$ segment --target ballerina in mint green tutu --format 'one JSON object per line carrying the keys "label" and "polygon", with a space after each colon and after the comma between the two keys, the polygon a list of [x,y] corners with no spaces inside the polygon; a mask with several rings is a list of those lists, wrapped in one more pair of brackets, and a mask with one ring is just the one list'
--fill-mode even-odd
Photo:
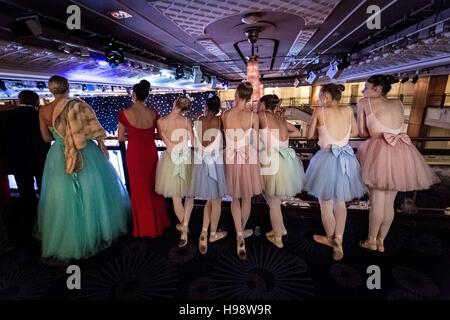
{"label": "ballerina in mint green tutu", "polygon": [[127,224],[130,208],[128,193],[107,158],[108,153],[103,141],[106,136],[93,111],[82,99],[69,99],[69,84],[67,79],[59,76],[52,76],[49,81],[48,88],[56,96],[53,102],[41,108],[39,114],[41,133],[46,142],[55,140],[48,153],[45,165],[38,211],[37,236],[42,240],[42,257],[47,258],[55,258],[59,260],[81,259],[89,257],[108,246],[121,235],[127,233]]}

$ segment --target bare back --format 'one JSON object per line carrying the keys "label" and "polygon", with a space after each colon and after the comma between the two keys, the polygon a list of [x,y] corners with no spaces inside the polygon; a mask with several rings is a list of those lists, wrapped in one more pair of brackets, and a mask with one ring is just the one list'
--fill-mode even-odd
{"label": "bare back", "polygon": [[155,126],[155,122],[157,115],[156,111],[152,108],[147,107],[145,108],[133,106],[123,111],[124,112],[129,123],[134,127],[140,129],[147,129],[151,128]]}
{"label": "bare back", "polygon": [[395,130],[400,128],[403,126],[404,118],[404,108],[400,100],[395,99],[379,98],[370,98],[370,106],[368,98],[367,100],[365,108],[366,115],[370,115],[370,111],[381,124],[391,129]]}
{"label": "bare back", "polygon": [[191,120],[186,117],[176,114],[171,113],[169,115],[159,119],[157,122],[159,132],[162,138],[168,149],[172,149],[176,145],[183,142],[187,145],[188,140],[192,140],[192,125]]}
{"label": "bare back", "polygon": [[349,130],[352,126],[353,112],[350,107],[339,107],[337,108],[321,108],[323,109],[319,114],[317,120],[318,124],[316,125],[319,127],[325,125],[329,133],[333,138],[337,140],[341,140],[345,138],[348,134]]}
{"label": "bare back", "polygon": [[264,111],[259,114],[260,124],[260,129],[278,130],[278,135],[279,135],[278,139],[282,141],[288,140],[289,136],[289,133],[286,120],[275,114],[271,112]]}
{"label": "bare back", "polygon": [[[220,134],[221,126],[221,121],[220,117],[216,116],[212,118],[203,117],[198,120],[201,125],[202,132],[198,132],[197,134],[201,134],[200,140],[202,143],[203,147],[206,147],[211,144],[217,139],[217,135]],[[212,138],[210,135],[212,131],[216,131],[216,133]],[[208,135],[207,139],[203,139],[206,137],[205,134],[209,129]]]}

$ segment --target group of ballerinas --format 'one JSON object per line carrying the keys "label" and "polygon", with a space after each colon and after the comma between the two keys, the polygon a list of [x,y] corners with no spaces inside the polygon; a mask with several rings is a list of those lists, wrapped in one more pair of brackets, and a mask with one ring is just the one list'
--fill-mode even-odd
{"label": "group of ballerinas", "polygon": [[[175,101],[171,113],[161,119],[154,109],[144,106],[151,85],[145,80],[133,87],[133,106],[119,113],[119,141],[128,140],[127,163],[130,175],[133,233],[135,237],[158,236],[169,226],[163,196],[172,198],[174,211],[179,221],[176,227],[180,234],[179,247],[188,244],[189,224],[195,197],[206,199],[199,242],[199,252],[207,254],[208,243],[217,241],[227,236],[227,231],[218,231],[222,197],[231,196],[231,211],[236,232],[237,255],[242,259],[246,258],[245,238],[252,236],[252,230],[245,228],[251,212],[251,196],[264,194],[270,208],[271,231],[266,233],[266,238],[279,248],[283,247],[282,237],[287,234],[281,211],[281,198],[294,196],[305,190],[319,199],[325,235],[313,235],[316,242],[332,247],[334,260],[343,259],[342,242],[347,214],[345,202],[370,193],[369,234],[360,244],[362,248],[384,252],[384,241],[394,217],[394,200],[397,192],[430,188],[438,179],[406,134],[401,133],[404,111],[401,102],[385,98],[391,87],[387,77],[378,74],[369,78],[365,84],[364,97],[358,104],[358,122],[354,117],[352,108],[339,105],[343,86],[332,84],[323,85],[319,95],[320,106],[314,110],[308,132],[309,140],[318,134],[320,149],[312,158],[305,174],[302,163],[289,145],[289,138],[301,136],[300,131],[275,112],[280,102],[276,95],[264,95],[260,101],[260,112],[256,113],[247,107],[253,92],[250,82],[240,83],[236,90],[234,107],[220,115],[220,101],[218,97],[208,98],[206,105],[206,114],[193,123],[183,113],[191,107],[191,100],[183,95]],[[47,85],[56,98],[53,102],[41,108],[39,114],[42,136],[45,141],[55,141],[47,155],[38,210],[37,236],[42,240],[42,256],[65,260],[89,257],[110,244],[120,235],[126,233],[130,204],[127,192],[107,158],[108,154],[103,142],[106,136],[93,111],[83,100],[69,97],[69,84],[66,78],[53,76]],[[370,138],[362,144],[356,157],[348,143],[350,137],[359,135]],[[166,148],[159,161],[155,141],[159,137],[165,142]]]}
{"label": "group of ballerinas", "polygon": [[[172,113],[158,121],[158,128],[167,148],[158,165],[156,176],[156,192],[173,199],[175,212],[180,222],[177,227],[181,234],[179,246],[184,246],[188,243],[189,222],[193,206],[193,197],[200,197],[208,200],[204,208],[204,217],[199,242],[199,251],[203,254],[207,253],[209,228],[209,243],[227,236],[227,231],[217,231],[221,208],[221,200],[224,195],[232,196],[231,211],[235,225],[238,257],[246,259],[245,238],[252,236],[252,230],[245,228],[251,212],[251,196],[264,194],[269,205],[272,230],[266,234],[266,238],[279,248],[283,247],[282,237],[288,233],[283,223],[280,201],[282,197],[294,196],[304,190],[319,199],[325,235],[313,235],[314,241],[332,247],[334,260],[341,260],[344,254],[342,245],[347,213],[345,202],[370,194],[369,232],[366,240],[360,242],[360,247],[384,253],[384,241],[394,217],[394,202],[397,192],[424,189],[439,181],[406,134],[402,133],[404,110],[400,101],[385,98],[391,87],[387,76],[375,75],[368,79],[363,90],[364,98],[358,102],[358,123],[355,119],[352,108],[339,104],[344,86],[335,84],[322,85],[319,96],[319,107],[314,110],[308,132],[308,140],[318,135],[320,149],[312,158],[305,174],[301,162],[293,149],[289,147],[289,138],[301,136],[299,130],[275,112],[279,102],[277,95],[267,95],[261,98],[260,113],[255,113],[247,108],[253,90],[249,82],[240,83],[236,90],[234,107],[218,116],[220,103],[217,97],[207,102],[207,113],[197,121],[192,131],[191,121],[181,115],[191,105],[188,99],[182,97],[175,102]],[[360,147],[356,156],[349,142],[349,138],[358,136],[369,137]],[[222,129],[225,133],[225,156],[222,147]],[[188,145],[190,139],[195,149],[193,155]]]}

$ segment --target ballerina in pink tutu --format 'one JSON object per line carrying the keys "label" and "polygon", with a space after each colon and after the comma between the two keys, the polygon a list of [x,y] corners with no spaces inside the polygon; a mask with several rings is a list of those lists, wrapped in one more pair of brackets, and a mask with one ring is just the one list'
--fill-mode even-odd
{"label": "ballerina in pink tutu", "polygon": [[439,182],[438,178],[413,144],[407,134],[401,133],[404,120],[404,107],[400,101],[387,99],[386,94],[392,89],[388,77],[381,75],[374,75],[368,79],[363,90],[364,98],[358,102],[358,124],[360,137],[371,137],[358,148],[358,157],[361,164],[363,180],[370,189],[370,198],[371,206],[369,216],[369,227],[368,238],[360,243],[361,247],[375,251],[384,252],[384,241],[394,218],[394,201],[398,191],[403,192],[430,188],[432,184]]}

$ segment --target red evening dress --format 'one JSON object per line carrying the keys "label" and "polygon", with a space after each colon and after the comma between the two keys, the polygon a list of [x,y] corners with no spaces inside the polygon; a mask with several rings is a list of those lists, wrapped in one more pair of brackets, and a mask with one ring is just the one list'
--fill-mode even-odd
{"label": "red evening dress", "polygon": [[166,210],[165,201],[163,197],[155,193],[155,178],[158,159],[157,148],[155,142],[155,128],[158,115],[152,127],[144,129],[137,128],[132,126],[126,117],[124,111],[119,112],[119,122],[126,127],[128,136],[128,142],[126,158],[131,190],[131,198],[133,218],[133,235],[136,237],[156,237],[162,234],[170,224]]}

